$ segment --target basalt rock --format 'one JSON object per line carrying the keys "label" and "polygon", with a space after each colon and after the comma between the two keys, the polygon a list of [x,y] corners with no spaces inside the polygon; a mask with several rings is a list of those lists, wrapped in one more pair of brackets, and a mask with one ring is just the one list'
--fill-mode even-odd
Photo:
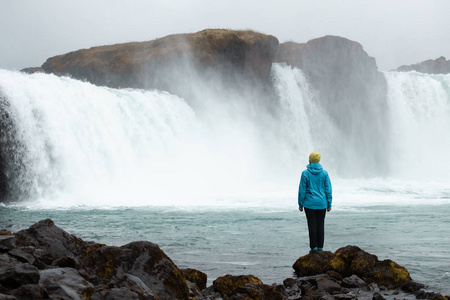
{"label": "basalt rock", "polygon": [[378,285],[382,285],[391,288],[399,288],[408,283],[411,279],[410,275],[407,269],[390,260],[379,261],[377,256],[368,253],[355,246],[347,246],[337,250],[333,255],[331,252],[322,252],[318,251],[299,258],[294,264],[293,267],[298,276],[308,276],[320,274],[330,270],[336,271],[343,277],[348,277],[354,275],[376,282]]}
{"label": "basalt rock", "polygon": [[390,298],[413,299],[417,298],[436,299],[449,299],[439,294],[423,290],[424,286],[411,280],[406,269],[389,260],[379,261],[377,257],[366,252],[355,246],[349,246],[338,249],[335,253],[327,252],[316,252],[299,258],[293,266],[300,277],[285,279],[281,285],[273,284],[269,286],[253,275],[238,276],[228,275],[217,278],[210,287],[206,286],[207,281],[206,274],[194,269],[180,270],[172,260],[155,244],[143,241],[130,243],[121,247],[109,246],[85,241],[60,229],[48,218],[33,225],[29,229],[14,233],[0,229],[0,299],[84,299],[99,300],[122,299],[156,300],[161,299],[236,299],[276,299],[377,299]]}
{"label": "basalt rock", "polygon": [[207,281],[207,274],[204,273],[198,270],[190,268],[186,269],[182,269],[183,276],[188,280],[193,283],[195,283],[197,287],[201,290],[206,289]]}
{"label": "basalt rock", "polygon": [[218,292],[223,296],[227,295],[237,288],[240,287],[244,287],[248,284],[263,284],[263,282],[258,278],[252,275],[246,275],[236,276],[230,275],[226,275],[216,279],[213,283],[214,291]]}
{"label": "basalt rock", "polygon": [[101,284],[107,287],[129,274],[133,275],[139,278],[145,285],[162,299],[187,299],[189,295],[189,290],[185,279],[181,271],[165,253],[155,244],[148,242],[141,241],[135,242],[119,247],[108,246],[99,248],[89,254],[82,262],[85,269],[91,278],[97,278]]}
{"label": "basalt rock", "polygon": [[449,74],[450,72],[450,60],[446,60],[446,58],[442,56],[434,60],[430,59],[416,64],[410,65],[404,65],[396,69],[396,71],[403,72],[415,71],[423,73],[434,74]]}
{"label": "basalt rock", "polygon": [[38,222],[27,229],[16,233],[16,242],[17,246],[30,246],[42,251],[37,255],[41,258],[44,258],[46,264],[51,263],[55,260],[67,257],[83,257],[92,251],[105,245],[90,242],[86,242],[56,226],[51,219],[47,219]]}
{"label": "basalt rock", "polygon": [[[243,78],[251,78],[256,80],[269,81],[272,61],[278,46],[278,41],[275,37],[251,31],[239,31],[215,29],[208,29],[192,34],[180,34],[172,35],[146,42],[137,42],[96,47],[81,50],[50,58],[41,66],[45,72],[60,75],[68,75],[74,78],[88,81],[94,84],[118,88],[127,88],[160,89],[177,93],[186,80],[193,76],[199,76],[205,80],[213,74],[237,84]],[[240,79],[232,81],[235,76]]]}

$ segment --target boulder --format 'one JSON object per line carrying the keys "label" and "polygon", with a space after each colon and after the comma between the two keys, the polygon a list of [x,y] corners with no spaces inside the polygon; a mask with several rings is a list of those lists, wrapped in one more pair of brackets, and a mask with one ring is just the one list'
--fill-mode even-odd
{"label": "boulder", "polygon": [[189,290],[186,282],[180,270],[166,254],[160,249],[158,245],[148,242],[141,241],[131,243],[120,247],[108,246],[102,247],[95,250],[88,254],[81,262],[85,271],[89,274],[90,278],[98,278],[99,282],[105,286],[109,285],[129,274],[139,277],[142,282],[161,299],[187,299],[189,296]]}
{"label": "boulder", "polygon": [[184,275],[185,279],[191,282],[196,284],[197,287],[201,290],[206,289],[207,281],[207,274],[195,269],[188,268],[186,269],[182,269],[183,277]]}
{"label": "boulder", "polygon": [[14,248],[16,239],[14,235],[9,231],[5,230],[1,230],[0,233],[0,250],[9,250]]}
{"label": "boulder", "polygon": [[14,290],[10,291],[10,294],[18,299],[29,300],[38,300],[45,299],[44,296],[47,296],[44,290],[37,284],[25,284],[27,285],[23,285],[18,288]]}
{"label": "boulder", "polygon": [[257,300],[261,299],[274,300],[281,300],[285,299],[282,293],[275,290],[274,287],[264,284],[247,284],[244,286],[239,286],[233,290],[228,294],[227,293],[226,299],[241,300]]}
{"label": "boulder", "polygon": [[[332,138],[336,138],[336,144],[345,139],[346,144],[354,145],[350,151],[348,147],[335,147],[334,152],[343,151],[338,155],[339,161],[332,162],[337,170],[350,170],[345,166],[353,165],[349,174],[342,173],[342,175],[369,175],[367,169],[373,177],[374,172],[381,175],[386,174],[388,167],[383,155],[387,143],[382,142],[388,135],[387,95],[387,84],[384,76],[378,69],[375,59],[367,54],[359,43],[337,36],[326,36],[303,43],[288,42],[280,44],[274,62],[284,63],[302,70],[313,90],[317,92],[316,97],[321,109],[332,124],[333,128],[322,129],[326,131],[334,131]],[[353,159],[365,152],[364,164],[354,165]],[[374,136],[381,142],[373,144]]]}
{"label": "boulder", "polygon": [[171,35],[151,41],[127,43],[83,49],[50,58],[41,66],[45,72],[60,75],[68,75],[74,78],[88,81],[94,84],[118,88],[127,88],[160,89],[172,92],[177,92],[176,83],[184,84],[186,80],[194,75],[207,78],[213,73],[228,79],[239,74],[244,78],[269,81],[271,64],[279,42],[275,37],[251,31],[240,31],[216,29],[208,29],[196,33]]}
{"label": "boulder", "polygon": [[379,285],[385,286],[389,288],[397,288],[401,287],[409,282],[411,278],[407,269],[389,260],[379,261],[377,257],[366,252],[355,246],[347,246],[337,250],[334,254],[330,255],[330,253],[324,252],[315,252],[299,258],[294,264],[293,267],[298,276],[308,276],[320,274],[332,269],[337,272],[343,277],[348,277],[354,275],[374,281]]}
{"label": "boulder", "polygon": [[27,229],[16,233],[16,244],[19,246],[30,246],[43,251],[38,254],[39,257],[45,259],[45,263],[50,264],[55,260],[65,257],[83,257],[92,251],[105,245],[90,242],[86,242],[56,226],[51,219],[46,219],[34,224]]}
{"label": "boulder", "polygon": [[26,264],[18,262],[16,263],[7,263],[2,260],[0,263],[0,285],[8,289],[16,289],[23,285],[30,284],[37,284],[40,278],[39,272],[37,268],[30,264]]}
{"label": "boulder", "polygon": [[446,58],[442,56],[434,60],[430,59],[416,64],[410,65],[404,65],[396,69],[395,71],[404,72],[415,71],[423,73],[434,74],[449,74],[450,72],[450,60],[446,60]]}
{"label": "boulder", "polygon": [[51,299],[89,299],[93,291],[94,287],[92,284],[81,277],[77,270],[70,268],[58,268],[54,269],[51,269],[40,271],[40,275],[39,286],[44,289]]}
{"label": "boulder", "polygon": [[258,278],[252,275],[242,275],[238,276],[228,275],[220,277],[213,281],[214,291],[219,293],[223,296],[227,295],[231,292],[239,287],[244,287],[248,284],[263,284],[263,282]]}

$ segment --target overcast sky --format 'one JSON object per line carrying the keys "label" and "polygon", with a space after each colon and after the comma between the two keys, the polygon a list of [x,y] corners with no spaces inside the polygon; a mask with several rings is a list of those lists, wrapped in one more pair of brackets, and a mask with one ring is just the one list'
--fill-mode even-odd
{"label": "overcast sky", "polygon": [[375,57],[380,70],[389,70],[404,64],[412,64],[428,59],[433,59],[443,56],[450,60],[450,0],[297,0],[293,1],[283,0],[274,1],[258,0],[68,0],[0,0],[0,68],[18,70],[27,67],[41,66],[47,58],[83,48],[102,45],[136,41],[146,41],[171,34],[196,32],[207,28],[250,29],[276,36],[281,43],[287,41],[303,42],[327,35],[337,35],[359,42],[370,56]]}

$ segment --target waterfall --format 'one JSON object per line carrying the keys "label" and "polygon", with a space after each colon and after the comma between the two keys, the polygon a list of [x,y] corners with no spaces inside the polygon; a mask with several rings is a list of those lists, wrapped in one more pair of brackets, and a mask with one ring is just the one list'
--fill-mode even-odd
{"label": "waterfall", "polygon": [[[359,146],[356,139],[345,139],[352,132],[340,132],[326,112],[302,71],[283,64],[274,64],[271,71],[276,98],[269,109],[256,100],[261,96],[251,90],[238,95],[199,86],[196,90],[197,99],[184,99],[166,92],[106,88],[68,78],[45,74],[29,74],[0,70],[0,112],[2,131],[0,144],[3,157],[7,164],[2,166],[15,201],[55,202],[62,206],[79,205],[220,205],[227,201],[229,205],[259,205],[269,198],[275,201],[280,196],[294,198],[299,175],[306,165],[309,152],[321,151],[326,169],[337,178],[342,168],[342,161],[350,161],[364,166],[364,155],[358,156]],[[386,151],[386,160],[391,167],[387,177],[431,181],[448,181],[450,172],[450,134],[450,75],[386,72],[385,76],[388,84],[388,104],[386,113],[390,117]],[[358,179],[361,174],[355,171],[351,176]],[[381,143],[374,134],[373,143]]]}
{"label": "waterfall", "polygon": [[450,75],[432,75],[414,72],[405,73],[385,72],[388,84],[388,97],[392,128],[390,142],[392,150],[386,155],[386,159],[390,160],[393,167],[392,176],[398,176],[410,179],[421,180],[446,181],[450,179],[450,84]]}

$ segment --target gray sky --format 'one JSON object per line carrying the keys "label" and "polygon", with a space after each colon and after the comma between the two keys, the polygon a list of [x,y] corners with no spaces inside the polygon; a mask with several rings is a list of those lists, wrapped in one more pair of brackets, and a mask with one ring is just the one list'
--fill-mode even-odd
{"label": "gray sky", "polygon": [[0,0],[0,68],[18,70],[27,67],[41,66],[47,58],[79,49],[102,45],[136,41],[146,41],[171,34],[195,32],[208,28],[249,29],[276,36],[282,42],[288,41],[303,42],[326,35],[337,35],[359,42],[370,56],[375,57],[380,70],[389,70],[404,64],[411,64],[441,56],[450,59],[450,0],[298,0],[294,1],[282,0],[275,1],[255,0],[81,0]]}

